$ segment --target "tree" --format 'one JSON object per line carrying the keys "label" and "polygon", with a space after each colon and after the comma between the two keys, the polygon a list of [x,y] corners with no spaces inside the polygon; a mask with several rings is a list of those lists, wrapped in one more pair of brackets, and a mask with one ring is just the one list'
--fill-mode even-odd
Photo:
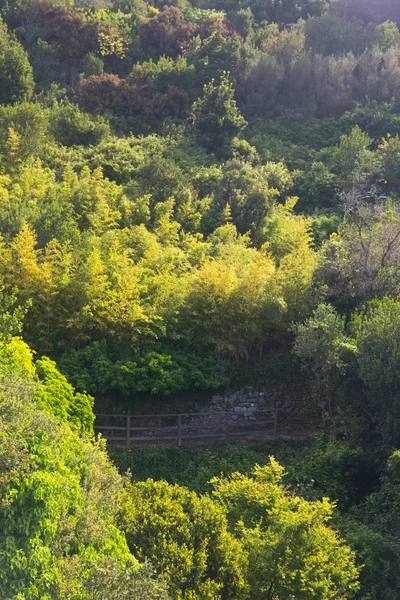
{"label": "tree", "polygon": [[382,173],[384,181],[384,190],[390,193],[394,192],[399,195],[400,191],[400,136],[391,137],[389,134],[379,146],[379,156],[382,166]]}
{"label": "tree", "polygon": [[116,114],[131,117],[140,117],[150,121],[154,127],[161,120],[169,116],[177,118],[188,117],[189,99],[185,90],[169,84],[163,94],[156,90],[153,85],[149,85],[142,81],[140,85],[121,79],[117,75],[103,74],[98,76],[92,76],[79,82],[76,92],[76,99],[81,109],[99,113],[104,113],[111,111]]}
{"label": "tree", "polygon": [[[116,516],[123,497],[123,480],[109,461],[102,443],[95,443],[82,438],[67,425],[37,407],[32,398],[36,385],[35,372],[21,368],[21,364],[33,358],[22,354],[20,343],[9,348],[16,362],[11,372],[0,352],[0,460],[2,467],[0,482],[0,521],[3,534],[0,538],[0,586],[2,593],[11,598],[17,597],[68,600],[90,600],[108,597],[118,600],[129,598],[142,598],[148,600],[161,600],[166,598],[165,587],[154,579],[148,569],[139,564],[130,554],[123,533],[116,527]],[[53,392],[58,393],[56,384],[49,392],[49,400],[51,405]]]}
{"label": "tree", "polygon": [[31,96],[34,84],[32,70],[26,53],[21,45],[12,34],[9,33],[6,26],[0,18],[0,104],[11,104],[17,101],[26,100]]}
{"label": "tree", "polygon": [[274,329],[281,321],[283,309],[274,261],[270,256],[266,256],[249,247],[248,237],[238,235],[233,225],[228,224],[216,230],[213,235],[215,246],[213,250],[214,260],[207,263],[193,275],[189,292],[181,312],[181,323],[186,337],[202,347],[237,360],[260,354],[264,343]]}
{"label": "tree", "polygon": [[355,16],[369,22],[367,21],[383,22],[389,20],[400,22],[400,9],[396,0],[370,0],[367,3],[363,0],[333,0],[331,4],[331,9],[338,14],[345,17]]}
{"label": "tree", "polygon": [[193,111],[194,127],[201,141],[211,150],[220,150],[226,145],[243,129],[246,127],[247,123],[238,110],[234,97],[234,89],[226,74],[224,74],[218,83],[213,79],[210,83],[205,85],[202,96],[193,104]]}
{"label": "tree", "polygon": [[340,228],[338,236],[334,234],[324,250],[325,258],[319,269],[319,279],[328,286],[328,297],[344,306],[359,306],[375,297],[391,296],[396,297],[400,291],[398,276],[400,265],[400,218],[397,209],[381,197],[377,188],[367,189],[356,185],[345,197],[346,220]]}
{"label": "tree", "polygon": [[89,52],[98,50],[97,25],[96,20],[92,18],[86,18],[83,11],[77,11],[71,6],[53,3],[46,0],[34,0],[33,2],[25,6],[23,11],[25,36],[28,47],[32,49],[37,42],[44,41],[48,44],[55,47],[63,60],[80,58]]}
{"label": "tree", "polygon": [[341,55],[350,52],[357,54],[365,50],[368,42],[368,38],[367,31],[365,31],[363,22],[356,19],[351,19],[345,20],[333,14],[325,14],[320,17],[315,17],[307,20],[305,26],[305,31],[307,38],[307,44],[315,54],[320,54],[324,56],[337,55]]}
{"label": "tree", "polygon": [[314,276],[317,265],[317,256],[312,246],[313,240],[310,230],[310,221],[293,213],[297,198],[288,198],[284,205],[276,205],[271,212],[271,216],[267,221],[267,225],[262,234],[265,241],[262,248],[273,256],[279,269],[277,271],[277,281],[285,309],[282,316],[285,315],[284,321],[280,323],[280,335],[286,335],[287,328],[290,328],[292,323],[304,318],[315,305],[316,299],[314,284]]}
{"label": "tree", "polygon": [[325,403],[326,410],[334,426],[334,412],[340,405],[341,398],[339,391],[345,389],[349,374],[354,374],[356,367],[357,346],[353,338],[346,333],[345,324],[345,318],[339,315],[333,307],[322,303],[315,310],[312,316],[303,323],[297,324],[293,328],[296,337],[293,346],[293,352],[300,360],[303,366],[312,372],[316,380],[318,393],[321,401]]}
{"label": "tree", "polygon": [[327,167],[323,162],[313,162],[310,169],[303,175],[297,183],[296,192],[300,199],[299,205],[308,212],[321,208],[333,208],[338,202],[338,191],[339,193],[338,179]]}
{"label": "tree", "polygon": [[107,67],[111,66],[125,56],[126,48],[126,43],[117,26],[117,20],[113,20],[107,11],[76,5],[75,6],[51,2],[47,0],[33,0],[29,4],[25,4],[22,10],[22,23],[21,32],[26,46],[29,50],[36,81],[45,87],[56,81],[70,85],[76,83],[79,75],[88,63],[88,55],[93,57],[91,61],[93,68],[93,58],[103,57],[108,62]]}
{"label": "tree", "polygon": [[399,390],[400,382],[400,348],[399,343],[400,321],[400,303],[396,300],[384,298],[380,300],[375,300],[368,304],[366,308],[358,314],[353,315],[352,324],[352,330],[357,348],[358,374],[368,391],[368,396],[371,418],[378,422],[384,434],[395,443],[399,444],[400,404]]}
{"label": "tree", "polygon": [[76,393],[73,387],[69,384],[64,376],[57,370],[55,362],[45,357],[36,362],[36,368],[39,378],[42,383],[35,394],[34,399],[40,408],[53,415],[61,421],[67,422],[74,428],[81,432],[86,432],[93,435],[93,425],[94,421],[93,408],[94,399],[86,394]]}
{"label": "tree", "polygon": [[249,163],[240,159],[234,159],[225,163],[222,170],[223,176],[215,192],[210,212],[214,214],[214,228],[219,222],[228,203],[230,208],[231,219],[240,234],[250,232],[255,240],[260,237],[260,233],[273,206],[274,200],[279,196],[279,192],[290,186],[290,177],[286,169],[281,165],[270,164],[263,166],[253,166]]}
{"label": "tree", "polygon": [[[97,113],[103,113],[107,111],[112,111],[118,114],[123,114],[123,108],[126,103],[127,97],[126,82],[117,75],[105,73],[90,76],[86,79],[82,79],[77,86],[75,99],[82,110]],[[141,98],[139,94],[134,105],[134,110],[137,111],[141,109]],[[125,113],[129,107],[124,107]]]}
{"label": "tree", "polygon": [[41,105],[37,103],[27,102],[19,102],[13,105],[0,107],[0,152],[6,155],[6,161],[10,148],[10,129],[14,133],[17,138],[17,146],[14,151],[13,172],[30,157],[42,157],[45,153],[45,148],[49,146],[49,141],[46,137],[48,132],[49,120],[49,111]]}
{"label": "tree", "polygon": [[246,59],[246,48],[243,44],[242,40],[237,33],[232,34],[227,32],[222,28],[217,28],[217,30],[203,40],[199,37],[193,39],[186,53],[188,63],[194,65],[197,76],[197,81],[201,84],[209,84],[213,78],[217,81],[228,71],[235,73],[240,66],[242,60]]}
{"label": "tree", "polygon": [[183,53],[187,47],[191,38],[197,35],[199,30],[198,25],[190,21],[186,21],[183,13],[177,6],[167,6],[157,14],[154,17],[142,20],[139,25],[139,37],[144,51],[154,57],[165,55],[174,58]]}
{"label": "tree", "polygon": [[23,324],[23,320],[27,309],[18,304],[15,290],[2,284],[0,286],[0,337],[7,340],[10,336],[19,334],[21,332]]}
{"label": "tree", "polygon": [[385,51],[396,44],[400,43],[400,32],[395,22],[387,21],[376,26],[373,37],[373,43],[377,45],[381,49]]}
{"label": "tree", "polygon": [[334,507],[326,498],[321,501],[309,502],[290,493],[282,484],[283,469],[271,456],[269,464],[264,467],[255,467],[250,476],[234,473],[229,478],[216,478],[211,481],[214,487],[213,497],[225,509],[230,529],[236,532],[249,556],[248,577],[251,599],[260,599],[272,600],[276,598],[287,600],[297,597],[307,600],[329,600],[337,594],[345,592],[351,595],[358,589],[358,571],[355,565],[355,555],[329,525]]}
{"label": "tree", "polygon": [[173,600],[201,598],[208,599],[229,599],[236,600],[248,598],[247,587],[244,576],[247,563],[246,554],[237,540],[228,532],[224,511],[207,497],[200,497],[183,487],[148,480],[128,486],[128,493],[123,509],[122,526],[125,531],[130,549],[140,560],[149,559],[166,580]]}
{"label": "tree", "polygon": [[58,142],[66,146],[81,145],[89,146],[96,145],[105,137],[110,134],[110,129],[108,124],[100,117],[90,117],[88,114],[81,112],[77,106],[68,102],[60,102],[52,107],[50,122],[50,130]]}
{"label": "tree", "polygon": [[372,139],[356,125],[348,135],[341,136],[340,143],[334,150],[331,158],[333,170],[339,175],[341,184],[348,187],[360,182],[360,177],[371,174],[370,167],[373,163],[373,153],[368,151],[368,147],[372,144]]}
{"label": "tree", "polygon": [[293,328],[296,336],[293,348],[295,355],[302,361],[304,366],[310,368],[321,384],[328,383],[330,379],[344,374],[351,363],[352,355],[356,353],[357,348],[345,330],[345,318],[339,315],[331,305],[321,304],[316,309],[311,317],[304,323],[298,324]]}

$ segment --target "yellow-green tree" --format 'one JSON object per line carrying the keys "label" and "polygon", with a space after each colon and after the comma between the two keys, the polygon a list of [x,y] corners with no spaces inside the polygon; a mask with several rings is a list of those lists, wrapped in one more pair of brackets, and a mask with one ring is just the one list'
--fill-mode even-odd
{"label": "yellow-green tree", "polygon": [[255,468],[250,476],[234,473],[228,478],[212,479],[214,487],[213,497],[225,509],[231,530],[235,532],[249,556],[248,578],[251,599],[274,599],[287,600],[298,597],[307,600],[330,600],[338,593],[350,599],[358,589],[358,571],[355,565],[355,555],[330,526],[334,505],[327,500],[309,502],[293,494],[282,483],[283,469],[272,457],[268,466]]}

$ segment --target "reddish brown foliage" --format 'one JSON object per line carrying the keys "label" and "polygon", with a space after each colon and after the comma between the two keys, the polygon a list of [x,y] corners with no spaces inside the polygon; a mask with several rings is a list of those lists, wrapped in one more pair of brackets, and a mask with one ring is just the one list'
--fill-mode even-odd
{"label": "reddish brown foliage", "polygon": [[174,58],[181,54],[187,47],[190,40],[199,33],[199,28],[196,24],[186,21],[181,10],[176,7],[165,7],[156,17],[142,20],[139,27],[139,32],[141,43],[143,48],[150,49],[152,54],[155,56],[165,55]]}
{"label": "reddish brown foliage", "polygon": [[204,24],[201,28],[200,34],[202,38],[206,38],[217,32],[221,33],[222,37],[228,38],[232,36],[235,32],[234,28],[228,19],[219,15],[210,15],[206,20]]}
{"label": "reddish brown foliage", "polygon": [[24,8],[24,25],[28,46],[39,37],[50,44],[58,45],[60,54],[64,58],[79,58],[88,53],[96,50],[98,45],[98,29],[95,21],[85,19],[84,15],[66,6],[56,6],[47,1],[35,0]]}
{"label": "reddish brown foliage", "polygon": [[107,74],[103,74],[98,76],[92,76],[87,79],[80,80],[76,94],[76,98],[81,108],[86,111],[100,113],[106,112],[107,110],[114,111],[119,113],[121,109],[119,108],[118,103],[123,103],[124,99],[125,85],[125,81],[120,79],[117,75]]}
{"label": "reddish brown foliage", "polygon": [[146,103],[146,108],[145,113],[148,118],[160,120],[170,117],[184,118],[189,116],[189,109],[190,105],[188,96],[182,89],[170,86],[164,94],[158,93],[153,94],[151,101]]}
{"label": "reddish brown foliage", "polygon": [[167,117],[187,117],[189,108],[189,100],[187,95],[183,90],[170,86],[165,93],[156,92],[150,85],[142,88],[135,84],[131,84],[115,75],[104,74],[99,76],[93,76],[80,82],[77,89],[75,98],[81,108],[86,111],[98,113],[109,111],[122,116],[140,116],[146,119],[154,119],[161,120]]}
{"label": "reddish brown foliage", "polygon": [[106,23],[100,23],[94,18],[90,18],[68,6],[55,5],[45,0],[33,0],[23,8],[23,20],[26,42],[29,47],[39,38],[50,44],[57,46],[60,56],[64,59],[79,59],[90,52],[95,52],[99,50],[99,34],[103,33],[108,36],[113,34],[111,26]]}

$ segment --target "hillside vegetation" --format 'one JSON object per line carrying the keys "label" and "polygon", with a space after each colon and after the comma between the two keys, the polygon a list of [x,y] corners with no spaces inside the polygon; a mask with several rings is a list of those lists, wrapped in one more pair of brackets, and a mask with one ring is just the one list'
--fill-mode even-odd
{"label": "hillside vegetation", "polygon": [[[216,599],[325,600],[341,597],[363,600],[395,600],[400,597],[399,501],[400,387],[400,7],[396,0],[87,0],[0,0],[0,532],[0,598],[20,600]],[[252,383],[265,386],[292,378],[316,389],[308,408],[321,416],[327,434],[304,448],[281,446],[218,450],[190,455],[153,451],[114,456],[123,476],[114,467],[101,440],[94,441],[94,397],[106,399],[112,411],[121,400],[134,411],[136,401]],[[339,423],[345,439],[330,439],[331,426]]]}

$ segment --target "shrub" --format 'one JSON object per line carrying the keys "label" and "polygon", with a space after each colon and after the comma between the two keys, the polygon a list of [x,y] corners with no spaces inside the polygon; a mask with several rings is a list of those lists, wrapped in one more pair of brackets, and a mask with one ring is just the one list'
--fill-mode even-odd
{"label": "shrub", "polygon": [[220,598],[236,600],[247,597],[247,588],[244,578],[246,563],[246,556],[239,543],[227,530],[227,525],[223,510],[207,497],[200,497],[185,488],[148,480],[128,487],[128,495],[124,506],[122,526],[125,531],[130,549],[140,560],[150,559],[158,571],[166,579],[172,598],[193,599],[198,597],[216,600]]}

